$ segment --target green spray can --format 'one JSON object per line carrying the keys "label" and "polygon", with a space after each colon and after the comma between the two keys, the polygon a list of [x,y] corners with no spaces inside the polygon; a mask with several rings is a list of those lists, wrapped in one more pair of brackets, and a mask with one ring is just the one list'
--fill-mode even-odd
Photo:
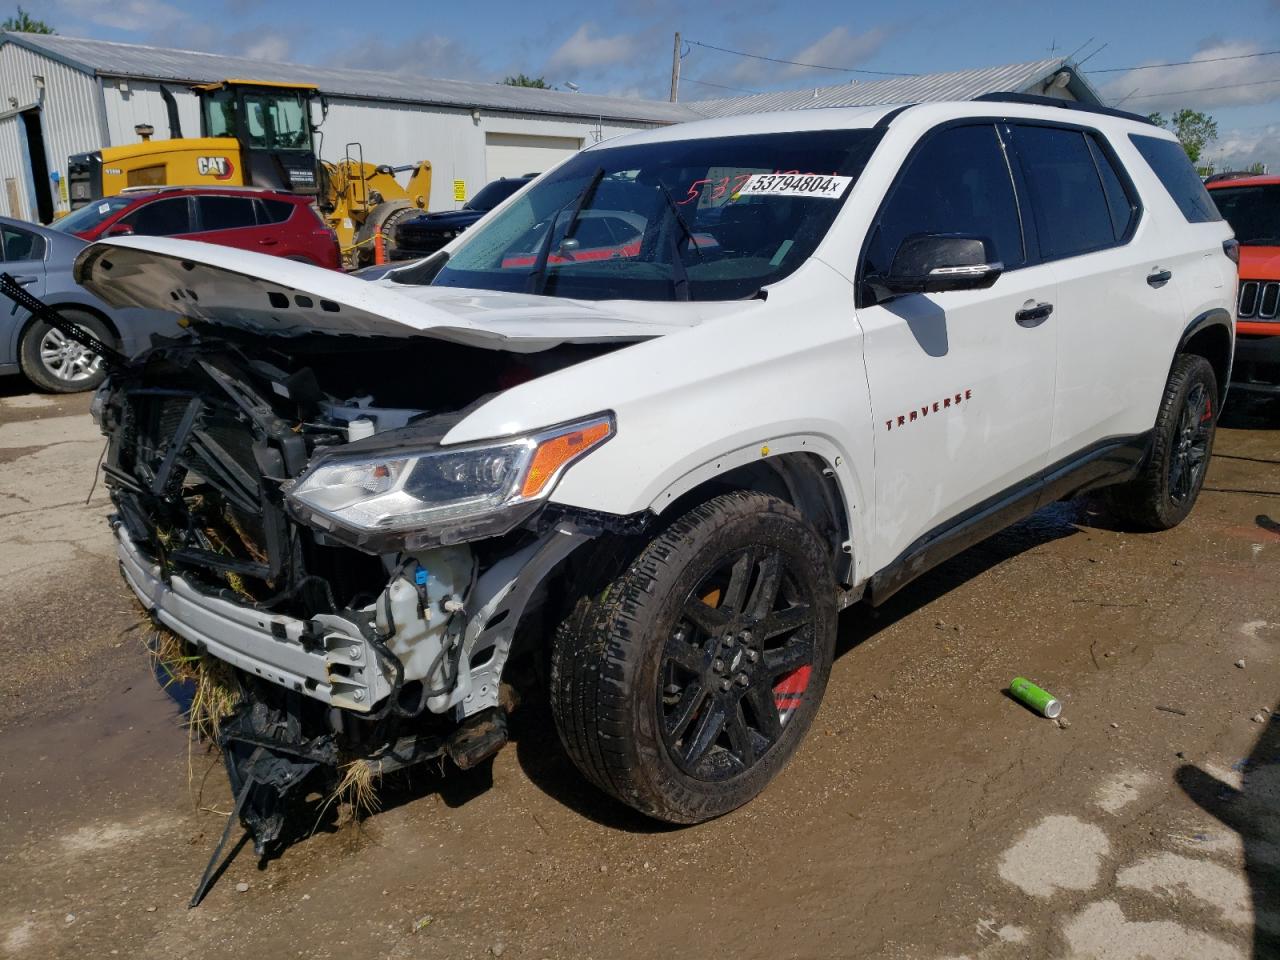
{"label": "green spray can", "polygon": [[1009,691],[1014,698],[1043,716],[1052,719],[1058,717],[1061,712],[1061,703],[1049,693],[1024,677],[1016,677],[1010,684]]}

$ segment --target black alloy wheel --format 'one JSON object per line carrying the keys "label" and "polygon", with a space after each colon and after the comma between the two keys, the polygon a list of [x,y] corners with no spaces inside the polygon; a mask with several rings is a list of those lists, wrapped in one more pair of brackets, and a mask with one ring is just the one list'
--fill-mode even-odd
{"label": "black alloy wheel", "polygon": [[702,780],[722,780],[747,770],[779,740],[785,726],[805,697],[815,658],[812,606],[799,588],[786,556],[775,547],[753,546],[728,559],[705,577],[684,602],[681,616],[664,647],[660,689],[663,739],[680,769]]}
{"label": "black alloy wheel", "polygon": [[720,495],[695,507],[666,527],[630,560],[620,560],[611,581],[581,598],[554,638],[551,660],[550,702],[565,749],[586,777],[612,796],[653,817],[674,823],[696,823],[724,814],[758,795],[792,756],[818,708],[829,674],[835,646],[837,593],[829,545],[791,505],[766,494],[741,491]]}

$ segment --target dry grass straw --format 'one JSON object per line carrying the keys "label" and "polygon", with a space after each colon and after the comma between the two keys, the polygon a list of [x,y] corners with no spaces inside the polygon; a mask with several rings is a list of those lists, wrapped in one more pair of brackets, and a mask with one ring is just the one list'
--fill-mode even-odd
{"label": "dry grass straw", "polygon": [[363,819],[380,809],[381,805],[377,791],[381,775],[375,772],[373,765],[367,759],[358,759],[339,767],[341,776],[333,791],[322,806],[316,820],[317,828],[326,810],[334,804],[338,805],[338,822],[358,827]]}

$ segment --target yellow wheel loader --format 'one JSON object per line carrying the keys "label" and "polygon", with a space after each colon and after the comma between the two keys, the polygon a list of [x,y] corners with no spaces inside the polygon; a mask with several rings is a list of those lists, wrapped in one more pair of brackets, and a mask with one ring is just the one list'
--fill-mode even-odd
{"label": "yellow wheel loader", "polygon": [[[317,146],[321,135],[312,117],[312,107],[318,100],[323,118],[328,106],[314,85],[233,79],[195,87],[200,99],[202,137],[183,138],[175,99],[165,87],[160,88],[168,111],[170,139],[152,140],[154,129],[145,123],[136,128],[142,142],[75,155],[69,158],[69,200],[73,209],[129,189],[162,186],[254,186],[315,196],[318,208],[338,237],[345,263],[357,267],[390,255],[396,220],[427,208],[431,182],[431,164],[426,161],[395,167],[365,162],[360,144],[346,144],[344,158],[335,163],[319,160]],[[406,185],[397,177],[409,173]]]}

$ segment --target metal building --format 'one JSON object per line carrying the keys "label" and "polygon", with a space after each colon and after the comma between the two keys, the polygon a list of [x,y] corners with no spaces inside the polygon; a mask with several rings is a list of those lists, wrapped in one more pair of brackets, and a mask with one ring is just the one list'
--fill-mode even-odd
{"label": "metal building", "polygon": [[[638,129],[707,117],[775,109],[965,98],[992,91],[1048,92],[1065,98],[1098,101],[1095,91],[1061,58],[994,68],[727,99],[675,103],[562,92],[349,69],[273,63],[239,57],[52,35],[0,33],[0,214],[47,221],[68,208],[66,182],[68,156],[138,141],[137,124],[152,125],[156,138],[200,135],[200,114],[194,85],[234,78],[313,84],[325,95],[329,109],[321,129],[320,156],[333,162],[342,158],[352,142],[360,145],[366,160],[399,165],[427,158],[434,168],[429,209],[453,209],[458,180],[466,197],[493,178],[542,171],[583,146]],[[175,102],[180,131],[171,129],[166,96]]]}

